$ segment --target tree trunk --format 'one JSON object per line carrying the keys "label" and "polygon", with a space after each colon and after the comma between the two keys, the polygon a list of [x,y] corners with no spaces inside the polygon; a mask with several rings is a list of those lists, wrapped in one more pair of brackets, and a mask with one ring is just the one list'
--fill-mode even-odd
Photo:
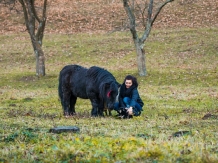
{"label": "tree trunk", "polygon": [[28,25],[29,25],[29,32],[28,30],[31,40],[35,55],[36,59],[36,75],[42,77],[40,76],[45,76],[45,60],[44,53],[41,47],[42,45],[42,39],[38,40],[38,38],[41,38],[36,36],[35,37],[34,29],[32,24],[34,24],[30,22],[32,21],[30,21]]}
{"label": "tree trunk", "polygon": [[143,43],[142,43],[137,39],[134,40],[134,41],[136,49],[137,56],[138,72],[140,76],[145,76],[147,75],[146,66],[146,60],[145,53],[143,45]]}
{"label": "tree trunk", "polygon": [[36,59],[36,75],[39,76],[45,76],[45,60],[44,53],[41,47],[41,46],[38,41],[32,41],[32,44],[33,46]]}
{"label": "tree trunk", "polygon": [[37,34],[37,37],[34,33],[34,29],[31,28],[31,23],[29,23],[29,27],[30,27],[29,33],[31,40],[35,55],[36,59],[36,75],[42,77],[40,76],[45,76],[45,60],[44,53],[41,46],[42,46],[42,37],[43,39],[42,35],[40,38]]}

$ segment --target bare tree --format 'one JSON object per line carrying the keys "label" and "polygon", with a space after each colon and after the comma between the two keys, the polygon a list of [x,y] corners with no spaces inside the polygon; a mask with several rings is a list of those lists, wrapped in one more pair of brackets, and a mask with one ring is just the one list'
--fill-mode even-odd
{"label": "bare tree", "polygon": [[[0,0],[0,3],[10,6],[10,10],[15,7],[16,2],[18,2],[21,4],[24,15],[25,23],[26,27],[31,39],[32,44],[36,59],[36,75],[39,76],[45,76],[45,60],[44,53],[42,49],[42,42],[44,34],[44,31],[46,23],[46,12],[47,0],[41,1],[42,3],[43,1],[41,9],[39,6],[36,10],[36,7],[35,0]],[[40,12],[41,10],[41,14],[37,14]],[[37,0],[38,4],[40,4],[39,3]]]}
{"label": "bare tree", "polygon": [[[153,0],[149,0],[149,2],[147,6],[146,0],[144,0],[144,7],[137,4],[137,0],[132,0],[132,4],[130,4],[130,0],[123,0],[123,2],[124,8],[129,19],[129,26],[133,39],[136,49],[137,57],[138,71],[140,76],[145,76],[147,75],[146,66],[146,59],[145,55],[144,44],[150,33],[154,22],[162,9],[166,4],[171,2],[175,0],[165,0],[157,9],[155,13],[153,13],[153,8],[154,3]],[[144,25],[144,32],[141,37],[139,37],[136,28],[136,17],[135,13],[137,13],[134,11],[135,7],[134,6],[138,7],[139,11],[140,10],[142,21],[141,20],[143,27]],[[147,16],[145,16],[146,10],[146,5],[147,7]]]}
{"label": "bare tree", "polygon": [[46,12],[47,0],[44,0],[43,6],[41,20],[36,11],[35,3],[35,0],[19,0],[20,4],[21,4],[23,9],[26,27],[30,36],[36,59],[36,75],[40,76],[44,76],[45,74],[45,60],[44,53],[42,49],[42,43],[46,21]]}

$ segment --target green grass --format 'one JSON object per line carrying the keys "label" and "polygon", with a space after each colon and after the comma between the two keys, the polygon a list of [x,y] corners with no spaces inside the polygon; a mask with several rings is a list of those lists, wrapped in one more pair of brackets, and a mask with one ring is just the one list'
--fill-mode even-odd
{"label": "green grass", "polygon": [[[181,29],[153,30],[145,46],[148,74],[145,78],[139,76],[137,70],[135,49],[129,32],[124,32],[109,34],[76,34],[72,35],[46,34],[42,45],[46,56],[46,76],[41,78],[35,77],[35,60],[29,38],[26,34],[14,35],[0,35],[0,79],[0,119],[0,162],[111,162],[176,162],[180,163],[191,162],[214,163],[218,161],[218,110],[218,74],[217,70],[218,60],[218,29],[212,28],[210,29]],[[95,65],[105,68],[112,72],[120,84],[128,73],[136,76],[139,82],[139,92],[145,104],[142,116],[127,120],[117,119],[114,111],[112,117],[96,118],[90,117],[91,106],[89,100],[78,99],[76,106],[77,116],[69,118],[63,117],[60,102],[57,95],[58,77],[60,71],[66,64],[79,64],[87,67]],[[49,133],[49,129],[55,126],[63,126],[66,125],[79,126],[80,133],[71,133],[55,134]],[[180,131],[189,131],[185,135],[176,138],[173,134]],[[203,119],[208,112],[213,116]]]}

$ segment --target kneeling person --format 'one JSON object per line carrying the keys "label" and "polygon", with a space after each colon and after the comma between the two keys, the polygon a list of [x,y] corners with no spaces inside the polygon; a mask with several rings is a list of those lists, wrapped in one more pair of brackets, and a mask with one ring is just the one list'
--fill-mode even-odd
{"label": "kneeling person", "polygon": [[139,116],[143,110],[142,108],[144,104],[139,95],[137,87],[138,87],[138,83],[136,78],[133,76],[130,75],[126,76],[123,83],[120,88],[120,92],[119,94],[118,101],[119,102],[115,103],[114,111],[115,109],[117,111],[119,116],[123,116],[124,118],[135,116]]}

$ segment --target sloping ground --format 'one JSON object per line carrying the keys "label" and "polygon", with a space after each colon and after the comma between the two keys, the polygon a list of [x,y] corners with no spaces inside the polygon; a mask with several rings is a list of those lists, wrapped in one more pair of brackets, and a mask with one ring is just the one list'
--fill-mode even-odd
{"label": "sloping ground", "polygon": [[[55,0],[51,1],[48,1],[47,21],[46,32],[49,33],[64,33],[87,32],[106,31],[121,30],[125,28],[127,21],[128,21],[124,10],[123,5],[121,0],[77,0],[73,1],[69,0]],[[167,5],[166,5],[158,17],[154,25],[154,28],[169,28],[192,27],[218,27],[218,0],[177,0]],[[20,9],[20,5],[16,2],[14,10],[10,10],[9,8],[4,5],[0,4],[0,33],[6,33],[21,32],[26,30],[24,23],[23,14]],[[140,0],[138,0],[136,4],[140,4]],[[139,22],[137,27],[141,27]],[[140,5],[142,9],[144,5]]]}

